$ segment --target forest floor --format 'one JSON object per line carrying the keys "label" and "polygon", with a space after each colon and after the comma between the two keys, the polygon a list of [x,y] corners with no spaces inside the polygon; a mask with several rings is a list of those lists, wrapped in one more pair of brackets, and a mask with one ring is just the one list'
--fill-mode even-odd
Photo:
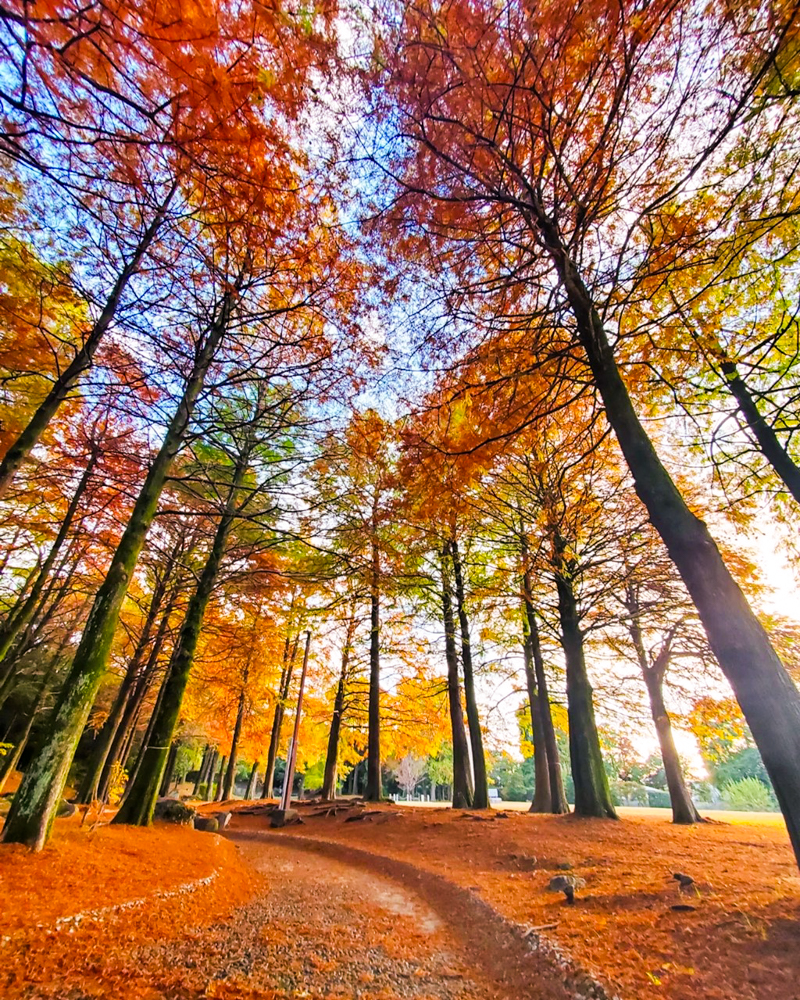
{"label": "forest floor", "polygon": [[[773,825],[715,824],[679,829],[655,817],[627,817],[619,823],[513,813],[356,806],[328,817],[311,805],[301,807],[304,824],[273,831],[266,815],[235,815],[224,837],[159,824],[151,829],[80,826],[80,817],[57,821],[54,839],[39,855],[11,845],[0,845],[0,995],[6,1000],[141,998],[145,1000],[279,1000],[332,997],[378,1000],[564,1000],[578,996],[704,1000],[800,1000],[800,883],[784,831]],[[586,880],[574,907],[546,889],[551,877],[564,871]],[[700,892],[681,896],[671,873],[678,870],[694,876]],[[248,809],[240,802],[202,807]]]}
{"label": "forest floor", "polygon": [[[574,961],[573,982],[582,969],[614,995],[630,1000],[648,996],[688,1000],[800,1000],[800,880],[785,830],[773,823],[713,823],[678,828],[661,818],[628,815],[618,822],[491,811],[486,816],[449,809],[436,810],[381,806],[358,822],[348,821],[348,813],[310,818],[304,809],[305,824],[267,833],[265,817],[233,815],[231,835],[305,841],[312,850],[332,850],[317,842],[333,844],[334,856],[402,878],[394,863],[408,863],[432,878],[429,897],[436,909],[437,878],[465,889],[518,926],[540,928],[543,940]],[[550,879],[563,870],[586,881],[573,907],[547,889]],[[694,877],[698,890],[681,895],[671,873],[680,871]]]}

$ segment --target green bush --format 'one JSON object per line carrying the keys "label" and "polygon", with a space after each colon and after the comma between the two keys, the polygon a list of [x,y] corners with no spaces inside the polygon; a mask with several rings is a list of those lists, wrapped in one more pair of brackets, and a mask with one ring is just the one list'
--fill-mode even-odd
{"label": "green bush", "polygon": [[737,781],[733,781],[725,785],[722,789],[724,803],[729,809],[739,811],[771,811],[775,809],[777,804],[773,793],[763,782],[754,777],[746,777]]}
{"label": "green bush", "polygon": [[671,808],[671,800],[668,791],[657,789],[647,788],[647,805],[654,808]]}

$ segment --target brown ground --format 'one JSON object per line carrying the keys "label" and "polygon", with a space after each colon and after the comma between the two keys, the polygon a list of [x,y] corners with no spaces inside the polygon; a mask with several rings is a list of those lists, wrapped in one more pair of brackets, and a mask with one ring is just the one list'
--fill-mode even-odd
{"label": "brown ground", "polygon": [[[421,810],[381,807],[390,816],[346,823],[346,814],[325,818],[308,818],[305,825],[267,833],[265,818],[254,816],[235,817],[230,831],[263,837],[325,840],[339,845],[337,857],[346,857],[349,847],[410,864],[475,893],[508,919],[532,926],[557,924],[543,933],[615,993],[627,999],[656,995],[674,1000],[794,1000],[800,998],[800,881],[785,831],[776,826],[709,824],[686,828],[650,818],[627,818],[620,822],[491,813],[491,819],[452,810]],[[545,891],[550,879],[564,865],[587,882],[575,906],[567,906],[562,897]],[[681,896],[671,873],[683,870],[696,880],[699,892]],[[677,911],[671,907],[683,904],[693,909]]]}

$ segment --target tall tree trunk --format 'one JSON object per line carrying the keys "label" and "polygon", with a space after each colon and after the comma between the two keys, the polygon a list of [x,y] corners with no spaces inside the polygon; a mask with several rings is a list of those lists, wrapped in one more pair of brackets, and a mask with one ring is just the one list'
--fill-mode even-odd
{"label": "tall tree trunk", "polygon": [[529,811],[535,813],[552,813],[552,799],[550,785],[550,777],[541,708],[536,682],[529,634],[525,634],[523,646],[525,674],[530,710],[534,751],[535,785],[533,798]]}
{"label": "tall tree trunk", "polygon": [[211,747],[207,743],[204,748],[203,753],[192,793],[193,798],[197,797],[201,786],[205,781],[209,763],[211,760]]}
{"label": "tall tree trunk", "polygon": [[634,480],[635,487],[695,603],[718,662],[735,693],[760,752],[782,810],[796,858],[800,866],[800,695],[739,587],[728,570],[706,525],[691,511],[658,456],[633,407],[597,309],[573,261],[562,244],[557,230],[537,206],[537,223],[555,263],[577,325],[579,336],[606,412]]}
{"label": "tall tree trunk", "polygon": [[323,783],[321,795],[324,800],[333,800],[336,796],[337,775],[338,767],[338,750],[344,709],[345,691],[352,645],[356,626],[355,609],[352,609],[342,650],[340,672],[328,741]]}
{"label": "tall tree trunk", "polygon": [[368,801],[379,801],[382,797],[382,785],[380,739],[380,555],[377,542],[373,536],[370,593],[370,666],[368,723],[367,783],[365,797]]}
{"label": "tall tree trunk", "polygon": [[674,824],[687,825],[703,821],[693,802],[689,789],[685,781],[679,757],[674,742],[670,718],[663,697],[663,673],[660,679],[651,667],[644,676],[661,753],[671,804]]}
{"label": "tall tree trunk", "polygon": [[248,782],[245,798],[248,802],[254,798],[257,781],[258,768],[261,761],[256,760],[252,766]]}
{"label": "tall tree trunk", "polygon": [[569,813],[569,808],[564,789],[559,750],[553,722],[546,675],[535,608],[530,597],[532,593],[529,574],[525,572],[523,579],[523,585],[525,589],[525,614],[527,626],[527,640],[534,667],[535,691],[537,697],[549,778],[550,812],[557,815]]}
{"label": "tall tree trunk", "polygon": [[170,468],[183,443],[195,405],[216,350],[226,331],[233,302],[233,292],[224,295],[220,312],[196,354],[195,362],[178,407],[172,418],[158,454],[152,464],[103,583],[98,591],[69,674],[52,717],[48,737],[42,748],[30,763],[14,800],[3,831],[3,842],[23,843],[39,851],[47,840],[63,790],[74,753],[106,669],[121,606],[159,501]]}
{"label": "tall tree trunk", "polygon": [[458,665],[458,659],[455,642],[455,629],[453,616],[451,588],[447,565],[447,547],[443,547],[441,554],[442,580],[442,601],[446,658],[448,670],[448,698],[453,747],[453,787],[452,802],[453,808],[470,808],[472,804],[472,789],[470,785],[470,774],[468,750],[461,699]]}
{"label": "tall tree trunk", "polygon": [[[244,713],[246,702],[246,693],[244,687],[240,692],[238,703],[237,714],[228,761],[228,765],[223,786],[223,799],[227,800],[231,798],[234,783],[237,760],[238,747],[244,718]],[[247,670],[244,679],[244,684],[247,685]]]}
{"label": "tall tree trunk", "polygon": [[592,689],[586,668],[583,643],[583,636],[570,572],[566,565],[564,540],[556,535],[554,541],[561,567],[556,573],[560,623],[566,664],[570,756],[575,792],[575,814],[586,817],[617,818],[611,798],[608,780],[603,764],[602,754],[595,720]]}
{"label": "tall tree trunk", "polygon": [[457,609],[460,627],[462,660],[464,679],[464,689],[474,773],[473,809],[490,809],[486,763],[475,689],[472,655],[461,560],[456,538],[453,535],[450,545],[454,574]]}
{"label": "tall tree trunk", "polygon": [[83,373],[91,367],[95,353],[113,320],[123,294],[129,282],[139,269],[142,261],[164,220],[169,203],[178,185],[174,185],[148,227],[142,234],[130,259],[122,269],[111,291],[97,320],[71,362],[59,375],[48,393],[16,440],[10,445],[0,465],[0,497],[4,496],[14,476],[33,449],[61,405],[65,401]]}
{"label": "tall tree trunk", "polygon": [[4,620],[0,628],[0,661],[4,660],[18,634],[31,622],[60,550],[69,533],[80,503],[88,487],[99,456],[99,449],[93,446],[88,462],[70,502],[59,530],[37,575],[28,596],[20,606]]}
{"label": "tall tree trunk", "polygon": [[146,749],[136,777],[122,806],[112,822],[145,825],[150,824],[168,748],[173,740],[185,691],[194,661],[194,657],[206,610],[223,558],[227,541],[236,516],[238,497],[249,462],[251,448],[245,447],[238,456],[225,506],[214,536],[211,550],[201,573],[196,589],[189,602],[178,640],[172,654],[162,699],[155,716],[151,744]]}
{"label": "tall tree trunk", "polygon": [[280,743],[282,724],[291,683],[293,668],[297,653],[300,635],[299,630],[289,653],[290,636],[287,631],[284,649],[284,661],[277,701],[275,706],[267,759],[267,764],[262,795],[264,799],[274,797],[274,778],[275,766]]}

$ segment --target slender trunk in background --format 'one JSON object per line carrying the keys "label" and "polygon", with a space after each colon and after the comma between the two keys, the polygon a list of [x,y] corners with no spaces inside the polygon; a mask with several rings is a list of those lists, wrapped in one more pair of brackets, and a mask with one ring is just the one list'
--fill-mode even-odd
{"label": "slender trunk in background", "polygon": [[[228,766],[225,776],[223,788],[223,799],[227,800],[231,798],[233,790],[237,760],[238,747],[243,723],[246,703],[246,691],[244,686],[239,695],[236,719],[228,762]],[[245,669],[244,683],[246,687],[248,676],[248,669]]]}
{"label": "slender trunk in background", "polygon": [[275,707],[268,751],[267,764],[262,794],[262,798],[274,798],[274,772],[279,748],[282,725],[291,684],[292,674],[299,643],[300,633],[298,631],[289,654],[290,635],[287,633],[284,651],[284,663],[278,695]]}
{"label": "slender trunk in background", "polygon": [[172,744],[169,749],[166,766],[164,772],[159,791],[161,797],[167,796],[172,782],[175,766],[177,760],[178,748],[177,744]]}
{"label": "slender trunk in background", "polygon": [[448,698],[453,748],[453,783],[452,804],[453,808],[470,808],[472,804],[472,789],[470,785],[470,775],[468,751],[460,689],[458,663],[455,641],[455,631],[452,607],[452,599],[449,575],[447,571],[447,546],[441,551],[442,581],[442,601],[446,659],[448,670]]}
{"label": "slender trunk in background", "polygon": [[348,674],[350,656],[356,625],[355,609],[354,608],[348,621],[345,640],[342,651],[340,672],[328,741],[323,783],[321,797],[325,800],[333,800],[336,796],[337,775],[338,767],[338,749],[344,708],[345,694],[345,687]]}
{"label": "slender trunk in background", "polygon": [[[167,666],[162,677],[157,697],[149,718],[130,777],[126,787],[125,797],[122,802],[123,807],[128,793],[135,783],[138,773],[144,759],[145,753],[151,742],[155,723],[165,692],[171,666],[171,661]],[[131,747],[133,741],[131,738]],[[128,759],[126,756],[126,764]],[[128,753],[130,754],[130,747]]]}
{"label": "slender trunk in background", "polygon": [[16,473],[29,455],[61,405],[68,397],[83,373],[91,367],[94,356],[113,320],[123,294],[131,279],[140,268],[142,261],[165,218],[167,208],[176,189],[174,185],[148,227],[143,233],[129,261],[124,265],[111,291],[97,320],[71,362],[57,377],[51,389],[16,440],[10,445],[0,465],[0,497],[4,496]]}
{"label": "slender trunk in background", "polygon": [[565,542],[557,535],[554,540],[556,552],[561,562],[561,569],[556,572],[560,624],[566,665],[570,755],[575,794],[575,814],[584,817],[617,818],[611,797],[595,720],[592,689],[586,668],[582,632],[572,580],[565,565]]}
{"label": "slender trunk in background", "polygon": [[214,801],[222,801],[223,797],[224,777],[227,765],[227,756],[223,756],[221,762],[220,768],[216,779]]}
{"label": "slender trunk in background", "polygon": [[537,689],[529,634],[526,633],[523,644],[524,664],[530,711],[534,751],[535,785],[533,799],[529,811],[535,813],[552,813],[552,801],[550,785],[550,776],[540,701]]}
{"label": "slender trunk in background", "polygon": [[155,680],[159,659],[165,640],[177,595],[177,588],[164,611],[146,663],[144,665],[137,680],[136,685],[126,704],[122,717],[106,756],[98,786],[98,799],[106,802],[109,778],[114,764],[126,761],[135,732],[135,728],[145,700]]}
{"label": "slender trunk in background", "polygon": [[0,763],[0,794],[1,796],[8,777],[14,772],[26,747],[37,715],[41,709],[48,692],[49,687],[53,674],[66,646],[68,641],[68,637],[61,644],[51,660],[40,683],[36,697],[30,709],[25,728],[16,742],[12,751],[5,756]]}
{"label": "slender trunk in background", "polygon": [[199,790],[205,779],[207,771],[208,765],[211,759],[211,749],[209,744],[205,744],[199,768],[197,774],[192,793],[192,797],[195,798],[198,796]]}
{"label": "slender trunk in background", "polygon": [[256,760],[253,764],[251,770],[246,791],[245,798],[248,801],[252,800],[254,797],[257,780],[258,769],[261,761]]}
{"label": "slender trunk in background", "polygon": [[[300,725],[302,714],[305,684],[306,680],[311,637],[311,632],[307,630],[295,715],[293,730],[284,778],[283,790],[281,800],[281,810],[288,810],[291,803],[293,782],[295,773]],[[298,797],[302,799],[302,792],[304,785],[304,774],[300,779],[300,789]]]}
{"label": "slender trunk in background", "polygon": [[210,365],[227,328],[233,301],[233,292],[224,295],[221,310],[197,351],[192,371],[186,383],[180,403],[171,420],[160,449],[150,468],[104,581],[97,593],[69,674],[50,722],[50,731],[40,751],[30,763],[14,800],[3,831],[3,842],[25,844],[39,851],[48,838],[76,748],[107,666],[120,609],[153,518],[170,468],[184,441],[192,414]]}
{"label": "slender trunk in background", "polygon": [[536,614],[532,599],[532,591],[529,570],[523,572],[523,588],[526,631],[526,639],[533,664],[536,697],[538,701],[538,714],[541,725],[549,778],[549,812],[559,815],[569,813],[569,808],[564,789],[559,750],[553,722],[546,675]]}
{"label": "slender trunk in background", "polygon": [[31,622],[60,550],[70,531],[78,508],[91,480],[100,452],[95,446],[91,452],[88,462],[70,502],[58,532],[38,573],[27,597],[21,605],[5,619],[0,627],[0,662],[5,659],[17,635]]}
{"label": "slender trunk in background", "polygon": [[214,784],[214,780],[216,772],[216,765],[220,755],[216,746],[213,750],[210,763],[208,769],[208,773],[205,794],[205,799],[207,802],[212,800]]}
{"label": "slender trunk in background", "polygon": [[367,780],[365,798],[369,801],[379,801],[382,797],[381,754],[380,745],[380,557],[379,548],[374,536],[374,525],[373,532],[370,589],[370,668],[368,718]]}
{"label": "slender trunk in background", "polygon": [[461,561],[457,542],[454,536],[450,543],[451,557],[453,562],[457,610],[460,626],[462,662],[464,678],[464,689],[474,774],[474,790],[472,808],[477,809],[490,809],[486,763],[476,697],[469,627]]}
{"label": "slender trunk in background", "polygon": [[578,333],[609,422],[616,435],[638,493],[696,605],[714,653],[739,702],[759,750],[781,807],[796,859],[800,866],[800,695],[771,644],[768,637],[726,565],[706,525],[691,511],[663,464],[636,413],[616,362],[596,305],[552,222],[537,204],[536,225],[553,259],[575,319]]}
{"label": "slender trunk in background", "polygon": [[173,740],[185,691],[194,661],[194,657],[205,614],[223,559],[228,538],[235,520],[239,493],[250,461],[250,448],[243,448],[237,459],[223,512],[216,530],[210,552],[199,578],[197,586],[189,602],[178,640],[172,654],[163,696],[153,723],[151,744],[145,751],[135,779],[132,783],[125,801],[112,822],[146,825],[150,824],[162,773],[165,765],[168,748]]}

